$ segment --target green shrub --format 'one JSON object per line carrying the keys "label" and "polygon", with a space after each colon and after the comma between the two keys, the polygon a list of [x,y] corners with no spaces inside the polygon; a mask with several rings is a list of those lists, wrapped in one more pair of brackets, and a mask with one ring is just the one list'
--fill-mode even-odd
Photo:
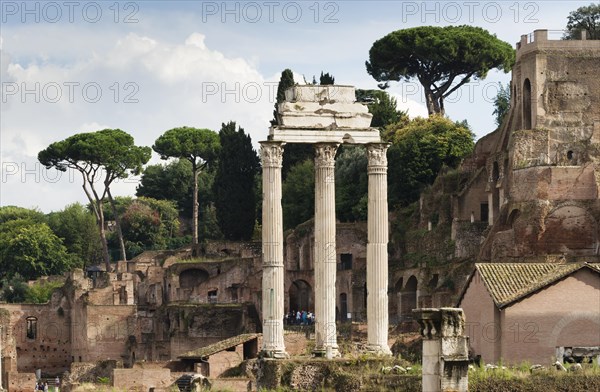
{"label": "green shrub", "polygon": [[37,282],[32,285],[28,287],[25,297],[26,302],[31,303],[39,303],[39,304],[48,302],[50,299],[53,291],[58,288],[63,286],[63,282],[53,282],[44,281],[40,282]]}

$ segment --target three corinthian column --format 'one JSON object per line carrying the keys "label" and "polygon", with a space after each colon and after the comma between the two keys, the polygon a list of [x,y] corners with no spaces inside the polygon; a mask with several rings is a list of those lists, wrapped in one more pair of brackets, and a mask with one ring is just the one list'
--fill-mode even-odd
{"label": "three corinthian column", "polygon": [[[316,342],[314,354],[318,356],[334,357],[339,356],[335,319],[336,311],[336,269],[337,263],[336,246],[335,189],[335,159],[338,143],[316,143],[315,148],[315,240],[314,246]],[[263,224],[262,228],[263,254],[262,310],[263,318],[263,355],[275,358],[286,358],[283,335],[284,301],[283,226],[281,202],[281,172],[283,153],[283,142],[261,142],[261,155],[263,170]],[[388,337],[388,258],[387,253],[388,233],[387,178],[387,165],[386,152],[389,145],[382,143],[367,143],[369,188],[368,193],[367,293],[368,350],[380,354],[391,354],[387,341]]]}

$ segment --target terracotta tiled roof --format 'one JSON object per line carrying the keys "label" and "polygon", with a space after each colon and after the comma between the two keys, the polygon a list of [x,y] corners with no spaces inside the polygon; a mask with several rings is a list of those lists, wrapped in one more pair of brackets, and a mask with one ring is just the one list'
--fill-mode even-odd
{"label": "terracotta tiled roof", "polygon": [[500,308],[505,307],[516,301],[549,285],[569,275],[582,268],[589,268],[596,272],[600,273],[600,264],[596,263],[570,263],[564,264],[542,263],[478,263],[475,266],[494,302]]}
{"label": "terracotta tiled roof", "polygon": [[178,356],[178,358],[183,359],[198,359],[210,356],[219,352],[246,342],[256,338],[260,336],[260,333],[252,333],[250,334],[243,334],[232,337],[218,342],[186,353]]}
{"label": "terracotta tiled roof", "polygon": [[600,272],[600,263],[588,263],[588,267],[589,267],[599,272]]}

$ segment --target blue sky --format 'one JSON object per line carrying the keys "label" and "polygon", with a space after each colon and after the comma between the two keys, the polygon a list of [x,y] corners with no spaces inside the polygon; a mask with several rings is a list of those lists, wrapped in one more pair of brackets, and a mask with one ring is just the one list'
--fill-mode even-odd
{"label": "blue sky", "polygon": [[[339,84],[354,85],[360,88],[376,88],[378,83],[368,75],[364,66],[372,42],[395,30],[422,25],[476,25],[486,29],[513,45],[524,35],[536,29],[560,30],[566,25],[567,13],[590,2],[568,1],[482,1],[433,2],[409,1],[259,1],[255,2],[189,1],[149,1],[43,2],[1,1],[0,40],[0,76],[2,84],[0,131],[1,174],[0,205],[17,205],[49,212],[74,202],[86,202],[78,175],[47,171],[37,163],[36,153],[51,143],[79,132],[110,128],[120,128],[132,134],[139,145],[150,145],[162,132],[177,126],[185,125],[218,130],[222,122],[234,120],[250,133],[255,144],[266,137],[273,107],[273,95],[281,70],[290,68],[301,78],[310,81],[322,71],[332,73]],[[497,90],[497,82],[509,82],[509,74],[491,72],[486,80],[463,87],[457,95],[447,100],[447,115],[454,120],[468,119],[478,138],[495,129],[492,100]],[[398,100],[399,106],[413,116],[427,114],[418,83],[394,83],[389,90]],[[134,195],[137,179],[116,184],[116,195]],[[558,39],[560,32],[549,35]]]}

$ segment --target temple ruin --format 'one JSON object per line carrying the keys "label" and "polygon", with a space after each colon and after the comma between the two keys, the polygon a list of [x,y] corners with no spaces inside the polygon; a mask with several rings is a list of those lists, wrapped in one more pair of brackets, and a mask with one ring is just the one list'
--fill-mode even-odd
{"label": "temple ruin", "polygon": [[356,102],[354,87],[334,85],[328,86],[308,86],[294,86],[286,91],[286,100],[280,104],[277,113],[279,126],[271,127],[268,140],[261,142],[261,152],[263,172],[263,277],[262,286],[263,332],[264,336],[262,352],[266,357],[282,358],[286,356],[283,340],[284,299],[283,222],[281,203],[281,172],[284,144],[289,143],[300,143],[313,144],[315,151],[315,187],[314,256],[316,336],[315,355],[331,358],[339,355],[336,332],[336,263],[335,177],[334,173],[335,157],[338,146],[343,143],[365,145],[367,149],[369,182],[368,201],[367,284],[368,349],[376,353],[391,354],[388,345],[387,252],[388,234],[387,177],[387,145],[381,142],[378,129],[370,128],[371,117],[365,105]]}

